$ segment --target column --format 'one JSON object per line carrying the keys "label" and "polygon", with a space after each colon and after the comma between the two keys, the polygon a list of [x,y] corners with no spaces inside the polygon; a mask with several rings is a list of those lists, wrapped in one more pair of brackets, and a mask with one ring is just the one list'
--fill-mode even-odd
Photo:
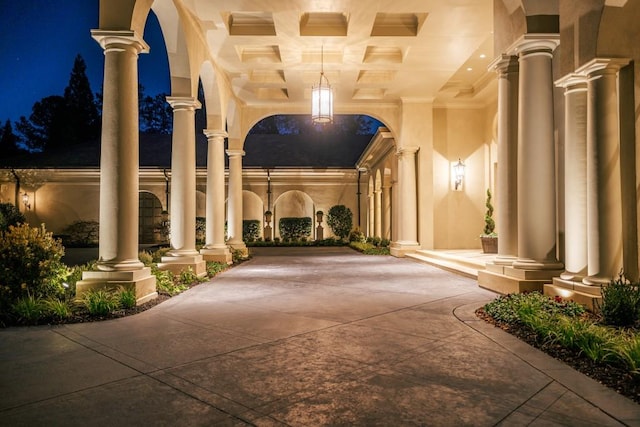
{"label": "column", "polygon": [[393,209],[396,214],[397,220],[396,224],[398,232],[397,239],[391,245],[390,251],[393,256],[404,256],[406,252],[414,251],[419,248],[419,244],[417,240],[417,194],[416,171],[416,154],[419,147],[402,147],[397,150],[398,166],[398,179],[396,185],[398,189],[396,197],[398,202],[397,209]]}
{"label": "column", "polygon": [[374,226],[375,230],[374,231],[374,236],[378,237],[382,237],[382,192],[379,188],[374,191],[374,210],[375,208],[374,217],[375,221]]}
{"label": "column", "polygon": [[206,261],[213,261],[225,263],[232,263],[232,257],[228,247],[225,242],[224,224],[225,222],[225,183],[224,140],[228,136],[226,132],[219,130],[209,130],[205,129],[204,133],[207,137],[208,142],[207,163],[206,218],[206,226],[205,245],[200,252]]}
{"label": "column", "polygon": [[516,49],[519,55],[519,71],[518,145],[517,162],[518,175],[517,186],[518,202],[517,206],[518,218],[518,259],[512,264],[515,268],[528,271],[544,270],[548,272],[535,277],[552,276],[559,275],[563,266],[556,258],[556,210],[555,149],[554,139],[553,106],[552,53],[558,43],[558,38],[552,39],[540,39],[526,36]]}
{"label": "column", "polygon": [[195,170],[196,166],[195,147],[195,109],[200,108],[201,104],[197,99],[190,97],[167,97],[167,101],[174,111],[171,166],[170,240],[171,249],[161,260],[159,267],[177,273],[189,267],[198,275],[206,275],[206,264],[202,256],[195,248],[196,242],[195,222],[196,212],[196,177]]}
{"label": "column", "polygon": [[229,238],[228,245],[235,250],[241,250],[245,256],[248,252],[242,237],[243,206],[242,201],[242,158],[245,153],[243,150],[230,150],[225,151],[229,158],[229,180],[228,203],[227,226]]}
{"label": "column", "polygon": [[368,196],[368,218],[367,237],[373,237],[375,232],[375,207],[374,205],[375,201],[374,197],[374,193],[368,193],[367,198]]}
{"label": "column", "polygon": [[390,190],[392,186],[388,185],[383,185],[381,195],[382,217],[382,233],[381,238],[390,239],[391,237],[391,204],[392,206]]}
{"label": "column", "polygon": [[139,180],[138,93],[137,62],[139,52],[148,52],[148,45],[133,31],[114,31],[92,30],[92,36],[104,50],[105,60],[104,66],[103,101],[100,171],[100,205],[99,258],[96,271],[83,272],[83,279],[77,283],[77,297],[90,289],[121,286],[135,289],[138,305],[156,297],[155,278],[138,258],[138,204]]}
{"label": "column", "polygon": [[628,63],[628,60],[597,59],[580,70],[588,76],[587,113],[587,207],[588,277],[583,279],[584,284],[595,285],[607,284],[613,278],[617,276],[623,266],[622,192],[620,158],[620,137],[617,78],[619,69]]}
{"label": "column", "polygon": [[587,271],[587,115],[587,84],[586,77],[576,74],[571,74],[556,82],[556,85],[564,88],[565,107],[564,146],[564,176],[565,222],[565,271],[560,277],[565,280],[581,281]]}
{"label": "column", "polygon": [[498,155],[496,185],[496,230],[498,237],[498,255],[493,263],[501,265],[511,265],[518,255],[518,219],[517,202],[518,198],[517,183],[518,103],[518,66],[517,57],[503,54],[492,64],[492,68],[498,73],[498,101],[497,134]]}

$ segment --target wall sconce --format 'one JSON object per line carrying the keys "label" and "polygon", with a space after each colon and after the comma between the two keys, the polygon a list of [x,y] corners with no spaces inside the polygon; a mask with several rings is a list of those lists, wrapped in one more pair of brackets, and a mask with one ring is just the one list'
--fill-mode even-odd
{"label": "wall sconce", "polygon": [[465,175],[465,164],[461,161],[460,157],[458,161],[458,162],[453,165],[454,179],[455,177],[454,186],[454,190],[458,191],[461,190],[462,183]]}
{"label": "wall sconce", "polygon": [[30,210],[31,207],[30,202],[29,196],[26,191],[22,195],[22,201],[25,207],[25,209]]}

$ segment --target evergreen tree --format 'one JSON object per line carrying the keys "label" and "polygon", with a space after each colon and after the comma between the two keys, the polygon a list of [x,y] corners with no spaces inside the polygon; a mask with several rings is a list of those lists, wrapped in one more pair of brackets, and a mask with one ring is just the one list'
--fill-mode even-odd
{"label": "evergreen tree", "polygon": [[1,131],[0,138],[0,156],[11,156],[17,154],[21,151],[18,145],[19,139],[14,133],[10,120],[7,120],[4,126]]}
{"label": "evergreen tree", "polygon": [[55,95],[44,98],[34,104],[32,108],[32,112],[29,118],[22,116],[15,127],[22,136],[23,140],[29,149],[37,151],[49,150],[56,147],[64,146],[68,140],[67,135],[68,129],[66,115],[66,105],[63,97]]}
{"label": "evergreen tree", "polygon": [[64,94],[64,100],[66,108],[65,114],[67,122],[66,126],[68,129],[67,140],[67,144],[75,144],[85,142],[98,136],[100,127],[100,119],[94,95],[91,89],[90,85],[86,72],[86,65],[84,60],[80,54],[75,58],[68,85],[65,89]]}

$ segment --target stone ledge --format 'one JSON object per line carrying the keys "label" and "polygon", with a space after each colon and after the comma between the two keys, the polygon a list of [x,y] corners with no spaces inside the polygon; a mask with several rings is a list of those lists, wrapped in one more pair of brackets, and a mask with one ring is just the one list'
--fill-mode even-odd
{"label": "stone ledge", "polygon": [[520,293],[528,291],[543,291],[543,285],[550,282],[550,280],[532,280],[520,279],[503,275],[484,270],[486,271],[478,271],[478,285],[483,288],[503,294],[516,293]]}

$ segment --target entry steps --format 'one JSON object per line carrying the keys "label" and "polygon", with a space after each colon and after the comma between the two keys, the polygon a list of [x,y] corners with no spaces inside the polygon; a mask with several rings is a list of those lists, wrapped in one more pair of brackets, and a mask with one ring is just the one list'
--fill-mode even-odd
{"label": "entry steps", "polygon": [[479,270],[485,270],[486,263],[494,260],[496,254],[484,254],[480,249],[459,249],[437,250],[426,250],[422,249],[411,253],[407,253],[406,257],[417,261],[431,265],[456,273],[472,278],[477,279]]}

